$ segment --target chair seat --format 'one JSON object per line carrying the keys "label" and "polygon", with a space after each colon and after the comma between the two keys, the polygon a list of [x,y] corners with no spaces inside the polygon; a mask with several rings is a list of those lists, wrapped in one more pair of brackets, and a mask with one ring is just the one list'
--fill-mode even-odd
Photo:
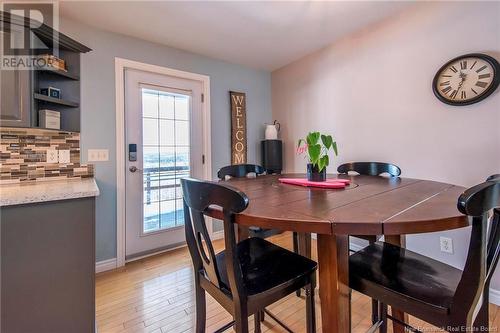
{"label": "chair seat", "polygon": [[395,305],[401,310],[418,308],[422,313],[430,311],[445,314],[449,312],[454,295],[462,275],[462,271],[451,266],[403,248],[386,243],[376,242],[350,256],[349,260],[350,278],[350,287],[366,294],[385,303]]}
{"label": "chair seat", "polygon": [[[295,280],[309,277],[311,273],[315,271],[318,263],[280,247],[260,238],[252,237],[239,242],[236,246],[236,250],[238,254],[241,265],[244,285],[248,295],[254,295]],[[217,264],[221,281],[224,285],[225,289],[230,290],[226,267],[225,256],[225,250],[216,255]]]}

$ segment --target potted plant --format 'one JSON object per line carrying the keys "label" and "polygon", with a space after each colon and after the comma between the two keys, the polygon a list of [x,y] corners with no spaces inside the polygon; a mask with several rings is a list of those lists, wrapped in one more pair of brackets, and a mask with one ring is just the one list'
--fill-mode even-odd
{"label": "potted plant", "polygon": [[307,152],[308,163],[307,166],[307,179],[310,181],[326,181],[326,168],[329,164],[329,151],[332,150],[336,156],[338,155],[337,144],[333,139],[331,135],[326,135],[319,132],[310,132],[305,139],[299,139],[297,148],[297,152],[300,154]]}

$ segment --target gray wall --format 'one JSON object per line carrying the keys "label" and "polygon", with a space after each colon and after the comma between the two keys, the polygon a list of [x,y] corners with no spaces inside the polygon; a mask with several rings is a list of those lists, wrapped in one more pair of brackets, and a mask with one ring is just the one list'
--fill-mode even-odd
{"label": "gray wall", "polygon": [[[272,73],[273,117],[282,123],[281,135],[288,148],[312,129],[333,133],[339,145],[339,157],[335,159],[329,170],[334,171],[339,163],[355,160],[377,160],[394,162],[402,168],[403,176],[435,180],[468,186],[484,181],[487,176],[500,171],[500,133],[497,128],[500,123],[500,89],[480,103],[459,107],[443,104],[433,94],[431,84],[436,71],[447,61],[462,54],[475,52],[488,53],[500,61],[500,2],[425,2],[411,7],[404,12],[349,36],[321,50]],[[408,248],[458,267],[463,267],[467,253],[470,232],[467,228],[453,231],[409,236],[407,240]],[[304,171],[306,161],[289,148],[285,153],[285,171]],[[441,253],[439,239],[440,235],[453,238],[454,254]],[[500,290],[500,268],[491,283],[496,290]]]}
{"label": "gray wall", "polygon": [[271,100],[270,73],[213,59],[122,35],[102,31],[63,18],[60,25],[63,32],[90,47],[93,51],[82,56],[81,81],[82,112],[81,127],[82,161],[87,161],[87,149],[96,148],[109,149],[110,162],[96,162],[96,179],[101,192],[96,204],[96,260],[100,261],[116,257],[116,178],[115,105],[114,58],[118,57],[206,75],[210,76],[211,84],[212,167],[214,176],[219,167],[230,163],[230,123],[229,90],[245,92],[247,96],[248,162],[260,162],[259,140],[263,137],[263,123],[271,121]]}

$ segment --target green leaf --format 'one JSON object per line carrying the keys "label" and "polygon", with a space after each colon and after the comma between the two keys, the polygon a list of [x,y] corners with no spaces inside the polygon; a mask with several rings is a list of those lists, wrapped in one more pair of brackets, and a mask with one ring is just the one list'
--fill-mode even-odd
{"label": "green leaf", "polygon": [[335,142],[333,142],[332,145],[333,150],[336,156],[338,156],[338,152],[337,143]]}
{"label": "green leaf", "polygon": [[309,145],[308,148],[308,152],[311,163],[315,164],[317,163],[320,156],[321,150],[321,146],[318,144],[314,144],[316,145]]}
{"label": "green leaf", "polygon": [[318,132],[310,132],[307,136],[306,140],[308,145],[313,145],[317,144],[320,137],[320,133]]}
{"label": "green leaf", "polygon": [[323,169],[329,165],[329,160],[328,155],[325,155],[319,159],[318,162],[318,167],[320,173]]}
{"label": "green leaf", "polygon": [[321,139],[323,144],[327,150],[331,148],[333,141],[333,139],[331,135],[321,135]]}

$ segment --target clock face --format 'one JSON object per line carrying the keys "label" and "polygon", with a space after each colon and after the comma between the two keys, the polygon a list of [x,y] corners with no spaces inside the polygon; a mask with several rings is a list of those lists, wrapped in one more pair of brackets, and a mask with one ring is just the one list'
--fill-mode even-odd
{"label": "clock face", "polygon": [[439,99],[447,104],[458,105],[465,105],[477,102],[485,98],[494,91],[498,83],[498,62],[494,59],[488,56],[480,54],[470,54],[454,59],[444,65],[436,75],[434,79],[433,88],[434,92]]}

